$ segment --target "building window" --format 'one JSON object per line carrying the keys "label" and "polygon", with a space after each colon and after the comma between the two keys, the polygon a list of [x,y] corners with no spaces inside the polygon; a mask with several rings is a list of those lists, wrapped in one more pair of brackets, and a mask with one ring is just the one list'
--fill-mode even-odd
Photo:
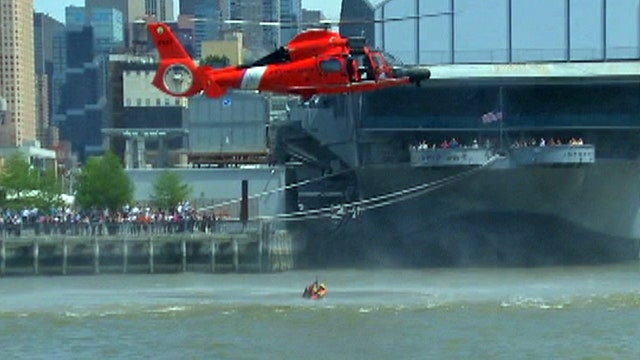
{"label": "building window", "polygon": [[131,106],[132,102],[130,98],[127,98],[126,101],[126,106]]}
{"label": "building window", "polygon": [[136,101],[137,106],[142,106],[142,99],[140,98],[139,97]]}

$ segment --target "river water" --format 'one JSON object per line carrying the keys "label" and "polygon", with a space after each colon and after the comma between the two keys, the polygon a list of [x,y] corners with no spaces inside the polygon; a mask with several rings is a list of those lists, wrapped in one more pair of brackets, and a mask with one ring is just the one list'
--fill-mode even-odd
{"label": "river water", "polygon": [[[640,357],[640,263],[594,267],[565,267],[518,269],[506,268],[490,269],[358,270],[351,269],[300,271],[272,274],[203,274],[10,277],[0,279],[0,346],[4,359],[150,359],[416,359],[475,358],[498,359],[531,358],[596,359],[636,359]],[[320,301],[303,300],[300,296],[304,286],[316,277],[327,284],[328,296]]]}

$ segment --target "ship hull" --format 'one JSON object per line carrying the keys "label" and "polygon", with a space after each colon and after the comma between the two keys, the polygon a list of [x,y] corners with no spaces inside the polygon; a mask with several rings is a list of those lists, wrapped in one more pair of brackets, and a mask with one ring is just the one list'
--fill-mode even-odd
{"label": "ship hull", "polygon": [[[362,211],[354,219],[352,215],[330,241],[326,236],[318,240],[326,245],[322,252],[329,262],[354,261],[369,265],[446,266],[504,265],[527,266],[596,263],[637,259],[640,234],[640,172],[637,162],[626,160],[598,160],[596,164],[564,167],[522,167],[499,169],[489,167],[442,187],[437,187],[414,198],[398,200],[380,208]],[[355,170],[362,200],[449,178],[470,168],[416,168],[405,165],[364,166]]]}

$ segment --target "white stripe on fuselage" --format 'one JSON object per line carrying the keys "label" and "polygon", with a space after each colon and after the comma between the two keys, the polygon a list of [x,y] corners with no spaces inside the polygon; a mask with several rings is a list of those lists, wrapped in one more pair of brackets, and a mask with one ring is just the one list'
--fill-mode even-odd
{"label": "white stripe on fuselage", "polygon": [[243,76],[241,83],[240,88],[246,90],[258,90],[261,80],[268,66],[257,66],[253,67],[247,68]]}

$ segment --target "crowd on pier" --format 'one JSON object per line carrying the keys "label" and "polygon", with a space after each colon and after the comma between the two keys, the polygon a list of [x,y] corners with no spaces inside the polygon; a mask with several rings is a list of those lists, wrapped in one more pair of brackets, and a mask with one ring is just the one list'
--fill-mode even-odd
{"label": "crowd on pier", "polygon": [[26,232],[38,235],[71,235],[84,236],[124,234],[129,235],[155,234],[185,232],[216,232],[216,216],[212,213],[199,212],[192,208],[189,202],[184,202],[171,209],[155,209],[140,203],[124,206],[120,211],[112,212],[97,210],[75,210],[70,207],[60,207],[45,211],[38,209],[23,209],[16,211],[5,209],[0,217],[0,236],[19,236]]}

